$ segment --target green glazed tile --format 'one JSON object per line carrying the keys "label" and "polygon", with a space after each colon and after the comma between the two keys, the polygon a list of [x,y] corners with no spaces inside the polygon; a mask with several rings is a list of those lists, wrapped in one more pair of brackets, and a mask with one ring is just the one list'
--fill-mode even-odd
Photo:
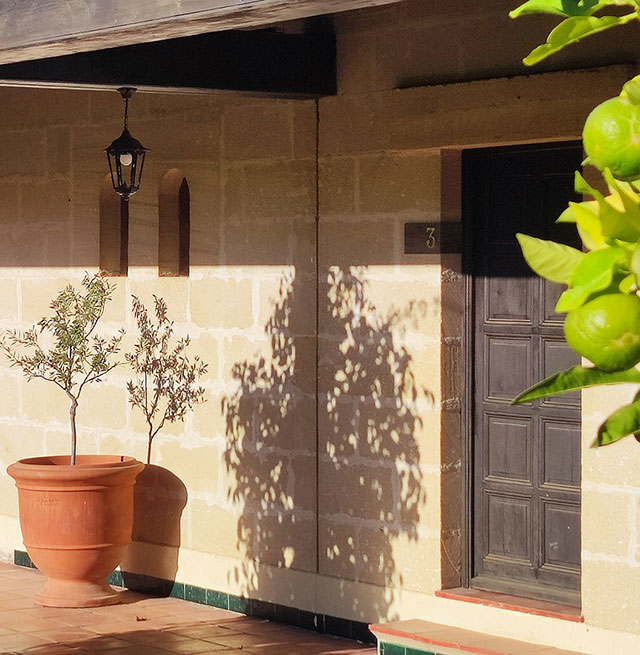
{"label": "green glazed tile", "polygon": [[247,614],[248,612],[250,600],[249,599],[229,594],[229,605],[228,610],[235,611],[241,613]]}
{"label": "green glazed tile", "polygon": [[170,596],[182,599],[186,598],[185,597],[185,585],[182,583],[174,582],[170,592]]}
{"label": "green glazed tile", "polygon": [[207,590],[196,586],[189,585],[185,585],[185,600],[202,604],[206,604],[207,600]]}
{"label": "green glazed tile", "polygon": [[108,579],[108,583],[113,586],[124,587],[122,571],[116,570],[109,575]]}
{"label": "green glazed tile", "polygon": [[437,655],[434,652],[411,648],[406,648],[406,655]]}
{"label": "green glazed tile", "polygon": [[229,609],[229,598],[228,594],[221,592],[211,590],[207,590],[207,596],[206,603],[211,606],[224,609]]}
{"label": "green glazed tile", "polygon": [[29,556],[26,551],[14,550],[14,564],[25,567],[34,568],[35,567]]}
{"label": "green glazed tile", "polygon": [[405,647],[394,644],[386,643],[382,643],[382,655],[405,655]]}

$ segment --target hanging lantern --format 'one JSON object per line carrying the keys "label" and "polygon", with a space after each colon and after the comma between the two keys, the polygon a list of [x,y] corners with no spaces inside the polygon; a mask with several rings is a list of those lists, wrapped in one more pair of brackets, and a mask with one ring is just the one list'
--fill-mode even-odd
{"label": "hanging lantern", "polygon": [[147,149],[138,140],[131,136],[128,130],[128,102],[136,88],[124,87],[118,89],[125,103],[123,132],[106,150],[113,187],[116,192],[126,200],[139,189],[142,175],[145,156]]}

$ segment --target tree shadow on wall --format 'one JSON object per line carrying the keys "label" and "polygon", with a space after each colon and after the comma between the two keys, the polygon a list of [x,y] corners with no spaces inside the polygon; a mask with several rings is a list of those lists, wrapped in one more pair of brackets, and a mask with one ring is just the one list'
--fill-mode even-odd
{"label": "tree shadow on wall", "polygon": [[[320,335],[312,358],[301,356],[300,337],[293,332],[297,312],[314,307],[315,299],[299,297],[296,278],[285,279],[266,330],[271,340],[271,352],[255,361],[236,363],[232,371],[238,389],[223,400],[227,441],[224,459],[233,482],[228,494],[240,511],[236,534],[241,562],[234,571],[235,580],[245,595],[268,599],[277,597],[280,603],[294,607],[310,607],[309,598],[299,599],[294,585],[287,585],[287,599],[282,595],[284,577],[264,564],[375,584],[377,590],[363,598],[349,599],[351,617],[387,616],[394,588],[403,585],[402,572],[396,562],[395,547],[418,540],[421,511],[426,501],[418,440],[422,423],[420,411],[434,401],[433,394],[416,383],[411,356],[402,342],[406,332],[428,310],[424,304],[411,303],[382,317],[369,299],[363,271],[330,270],[323,288],[320,306]],[[340,584],[341,594],[347,598],[346,586]],[[316,376],[319,382],[316,413]]]}

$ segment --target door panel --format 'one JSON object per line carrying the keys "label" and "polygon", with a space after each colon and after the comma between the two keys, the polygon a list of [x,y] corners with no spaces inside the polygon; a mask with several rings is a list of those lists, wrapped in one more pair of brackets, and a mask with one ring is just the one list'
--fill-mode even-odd
{"label": "door panel", "polygon": [[574,171],[581,166],[582,149],[574,144],[477,150],[464,153],[465,217],[470,245],[470,268],[473,290],[472,326],[473,370],[470,375],[473,408],[471,429],[473,456],[473,551],[470,584],[476,587],[563,602],[579,604],[580,566],[580,399],[577,393],[532,402],[516,407],[509,405],[512,398],[539,379],[579,363],[579,358],[565,343],[562,330],[563,317],[553,310],[562,288],[535,277],[525,263],[514,235],[517,231],[580,246],[574,227],[553,223],[572,196]]}
{"label": "door panel", "polygon": [[509,480],[530,483],[532,479],[531,441],[531,423],[529,419],[509,416],[494,416],[488,415],[486,423],[487,445],[486,467],[483,476],[497,480]]}

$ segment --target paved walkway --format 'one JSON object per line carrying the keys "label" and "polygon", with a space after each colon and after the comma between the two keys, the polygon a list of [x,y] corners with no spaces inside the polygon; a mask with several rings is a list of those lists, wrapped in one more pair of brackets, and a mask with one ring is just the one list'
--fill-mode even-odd
{"label": "paved walkway", "polygon": [[150,597],[127,591],[122,592],[122,604],[103,608],[69,609],[44,608],[37,605],[30,599],[43,583],[43,576],[36,571],[0,563],[0,655],[84,655],[88,653],[110,655],[326,655],[375,655],[375,649],[352,641],[328,636],[177,599]]}

